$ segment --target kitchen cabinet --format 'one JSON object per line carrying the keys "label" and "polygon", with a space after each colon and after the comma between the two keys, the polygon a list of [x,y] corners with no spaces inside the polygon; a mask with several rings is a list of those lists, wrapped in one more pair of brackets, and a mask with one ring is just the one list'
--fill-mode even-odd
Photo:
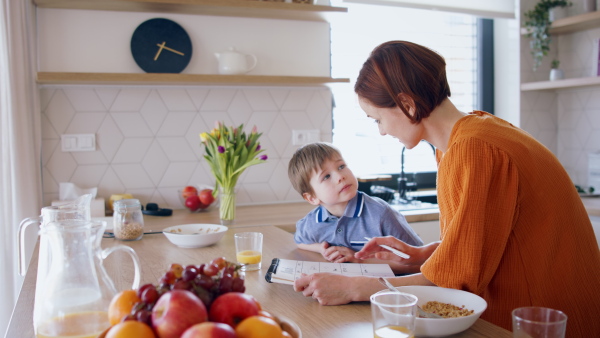
{"label": "kitchen cabinet", "polygon": [[[555,35],[566,34],[595,28],[600,27],[600,11],[594,11],[596,12],[591,12],[564,18],[554,21],[550,30],[550,35]],[[557,90],[584,87],[600,86],[600,77],[586,77],[584,78],[575,78],[552,81],[544,81],[525,83],[521,83],[521,91]],[[523,36],[527,34],[527,28],[522,28],[521,33]]]}
{"label": "kitchen cabinet", "polygon": [[[203,15],[312,21],[326,21],[329,15],[347,12],[347,8],[296,3],[273,2],[241,0],[105,0],[101,1],[93,0],[33,0],[34,4],[40,8],[115,11],[173,13]],[[329,77],[295,76],[229,75],[205,74],[164,74],[142,73],[105,73],[71,72],[38,72],[37,77],[38,84],[93,84],[144,85],[246,85],[250,86],[271,85],[283,85],[296,86],[319,85],[329,83],[347,83],[350,79],[344,78],[337,79]]]}

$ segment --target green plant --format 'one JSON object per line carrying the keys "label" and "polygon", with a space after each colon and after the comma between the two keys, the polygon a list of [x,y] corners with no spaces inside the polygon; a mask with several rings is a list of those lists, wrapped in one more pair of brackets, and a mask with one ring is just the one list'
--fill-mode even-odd
{"label": "green plant", "polygon": [[554,69],[558,69],[560,64],[560,61],[556,59],[554,59],[551,63],[551,68]]}
{"label": "green plant", "polygon": [[531,50],[534,60],[534,72],[540,66],[543,59],[548,53],[550,50],[551,37],[549,30],[551,23],[549,19],[549,10],[556,7],[563,7],[572,6],[571,2],[563,0],[540,0],[533,9],[524,13],[525,22],[524,24],[527,29],[527,36],[531,38],[530,45]]}

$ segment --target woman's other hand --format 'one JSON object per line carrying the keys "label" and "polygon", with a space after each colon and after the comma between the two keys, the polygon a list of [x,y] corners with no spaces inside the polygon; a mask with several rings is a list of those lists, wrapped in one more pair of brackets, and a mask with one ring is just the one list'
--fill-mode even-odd
{"label": "woman's other hand", "polygon": [[346,304],[355,301],[368,301],[371,294],[381,290],[382,286],[375,278],[360,276],[347,276],[329,273],[315,273],[310,275],[304,275],[294,282],[294,290],[298,292],[302,292],[304,296],[311,297],[316,300],[322,305],[335,305]]}

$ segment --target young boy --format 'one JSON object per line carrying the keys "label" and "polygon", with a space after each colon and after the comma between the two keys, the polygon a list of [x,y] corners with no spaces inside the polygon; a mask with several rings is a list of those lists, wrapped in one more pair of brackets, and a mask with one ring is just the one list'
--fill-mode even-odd
{"label": "young boy", "polygon": [[366,262],[354,258],[354,253],[362,248],[362,244],[354,245],[350,242],[366,242],[365,237],[393,236],[411,245],[422,246],[423,242],[406,221],[403,215],[389,206],[385,201],[358,191],[358,181],[347,166],[338,149],[328,143],[319,142],[306,145],[296,150],[288,165],[288,175],[295,190],[299,192],[306,201],[318,207],[298,222],[294,239],[300,249],[321,253],[324,258],[332,262]]}

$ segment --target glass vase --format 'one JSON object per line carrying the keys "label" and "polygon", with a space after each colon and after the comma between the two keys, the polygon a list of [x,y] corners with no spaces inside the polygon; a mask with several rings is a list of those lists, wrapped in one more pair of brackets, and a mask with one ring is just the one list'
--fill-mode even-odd
{"label": "glass vase", "polygon": [[220,187],[220,220],[222,225],[228,225],[233,224],[235,219],[236,197],[234,187]]}

